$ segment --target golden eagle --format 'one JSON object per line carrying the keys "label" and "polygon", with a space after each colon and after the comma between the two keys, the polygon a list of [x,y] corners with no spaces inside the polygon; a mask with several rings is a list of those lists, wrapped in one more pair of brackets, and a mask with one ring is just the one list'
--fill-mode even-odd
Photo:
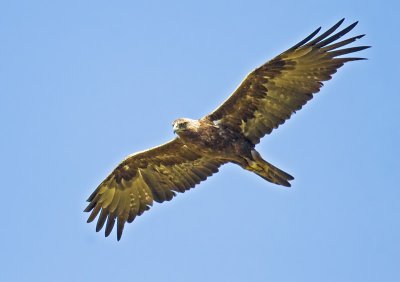
{"label": "golden eagle", "polygon": [[269,134],[309,101],[320,89],[323,85],[322,81],[327,81],[344,63],[364,59],[357,57],[341,57],[341,56],[368,48],[368,46],[341,48],[363,37],[364,35],[355,36],[338,42],[336,41],[354,28],[357,22],[335,33],[344,20],[342,19],[330,29],[315,38],[321,27],[316,30],[303,40],[286,51],[252,71],[228,99],[212,113],[198,120],[183,118],[173,121],[173,128],[178,137],[163,145],[128,156],[115,169],[88,198],[89,204],[84,212],[91,212],[87,222],[93,221],[100,214],[95,231],[101,230],[106,221],[105,236],[110,234],[117,219],[117,239],[120,240],[125,223],[130,222],[150,208],[154,201],[159,202],[169,201],[175,196],[175,192],[184,192],[218,171],[219,166],[229,162],[234,163],[249,171],[253,172],[270,182],[289,187],[293,177],[264,160],[256,150],[255,146],[265,134]]}

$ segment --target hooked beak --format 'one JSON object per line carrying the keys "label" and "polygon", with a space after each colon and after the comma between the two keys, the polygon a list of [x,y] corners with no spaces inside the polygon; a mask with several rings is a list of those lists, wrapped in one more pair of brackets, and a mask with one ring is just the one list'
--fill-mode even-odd
{"label": "hooked beak", "polygon": [[178,125],[175,123],[173,126],[173,131],[175,135],[178,130]]}

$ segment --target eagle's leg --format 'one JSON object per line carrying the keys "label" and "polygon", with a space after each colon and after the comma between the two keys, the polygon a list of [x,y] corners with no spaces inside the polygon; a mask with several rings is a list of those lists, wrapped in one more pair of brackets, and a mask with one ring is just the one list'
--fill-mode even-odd
{"label": "eagle's leg", "polygon": [[255,173],[266,180],[270,182],[288,187],[292,186],[288,181],[295,179],[291,175],[283,171],[264,160],[256,150],[252,148],[251,153],[251,159],[246,158],[247,162],[247,166],[241,166],[246,169]]}

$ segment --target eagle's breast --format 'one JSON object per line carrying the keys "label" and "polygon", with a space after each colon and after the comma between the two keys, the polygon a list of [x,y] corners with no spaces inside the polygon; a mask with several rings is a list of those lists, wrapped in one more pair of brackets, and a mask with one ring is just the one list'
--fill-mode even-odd
{"label": "eagle's breast", "polygon": [[228,127],[224,126],[220,126],[207,122],[201,122],[199,127],[191,128],[179,133],[179,136],[188,147],[190,149],[203,155],[208,155],[212,157],[221,157],[225,158],[240,153],[244,148],[250,146],[250,143],[241,134],[236,132]]}

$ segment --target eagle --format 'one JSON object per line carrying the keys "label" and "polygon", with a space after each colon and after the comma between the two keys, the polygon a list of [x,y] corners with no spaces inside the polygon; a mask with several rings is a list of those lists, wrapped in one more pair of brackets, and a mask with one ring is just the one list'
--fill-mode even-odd
{"label": "eagle", "polygon": [[263,136],[271,133],[305,105],[323,85],[323,81],[330,80],[333,74],[347,62],[361,60],[366,58],[342,56],[369,48],[370,46],[347,47],[347,45],[363,37],[365,34],[338,41],[359,23],[355,22],[342,30],[337,31],[345,19],[343,19],[319,36],[321,26],[304,39],[287,50],[249,73],[232,95],[212,113],[198,120],[183,118],[176,119],[172,125],[177,137],[171,141],[157,147],[130,155],[124,159],[87,199],[89,203],[84,212],[90,212],[87,222],[91,222],[99,215],[96,227],[97,232],[101,230],[105,223],[105,237],[109,236],[116,222],[117,224],[117,240],[120,240],[126,222],[131,223],[136,217],[141,215],[152,206],[154,201],[160,203],[171,200],[178,192],[185,192],[218,171],[221,166],[227,163],[233,163],[251,172],[274,184],[290,187],[290,181],[295,178],[263,159],[255,147]]}

